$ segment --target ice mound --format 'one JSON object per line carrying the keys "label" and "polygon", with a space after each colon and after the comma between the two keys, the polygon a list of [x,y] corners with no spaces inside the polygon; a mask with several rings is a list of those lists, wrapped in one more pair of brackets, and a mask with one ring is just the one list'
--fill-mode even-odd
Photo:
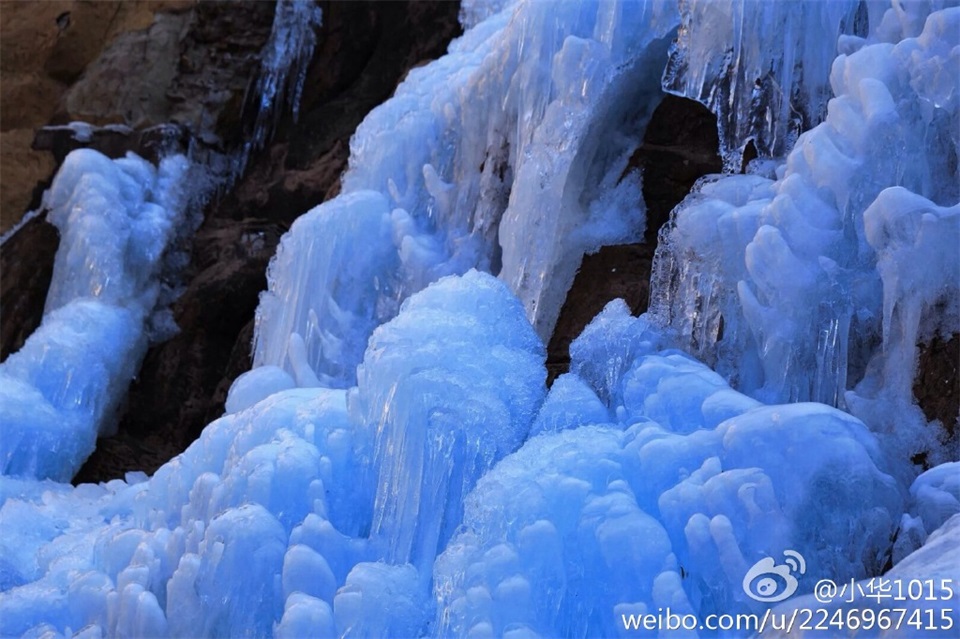
{"label": "ice mound", "polygon": [[527,435],[535,410],[545,392],[545,349],[524,316],[522,307],[503,284],[474,270],[459,278],[447,278],[405,302],[398,317],[375,331],[358,374],[355,410],[372,432],[372,483],[376,490],[371,538],[384,545],[386,558],[393,562],[410,562],[428,572],[439,545],[445,543],[462,518],[462,500],[476,482],[499,459],[518,448]]}
{"label": "ice mound", "polygon": [[[663,424],[653,422],[642,406],[657,406],[658,387],[635,385],[631,397],[636,408],[626,424],[579,425],[570,402],[558,413],[559,400],[548,397],[541,412],[568,418],[567,429],[535,436],[483,477],[466,501],[462,528],[436,562],[434,592],[439,604],[435,636],[602,636],[616,636],[624,632],[621,614],[654,613],[667,607],[677,614],[735,613],[761,609],[744,593],[743,581],[756,561],[793,549],[805,556],[807,576],[800,579],[799,592],[809,591],[819,576],[829,575],[841,580],[878,572],[889,555],[891,537],[903,507],[895,480],[883,471],[886,464],[875,439],[861,422],[833,408],[811,404],[762,406],[728,388],[714,372],[682,355],[668,351],[640,356],[622,378],[646,377],[681,382],[670,389],[677,402],[701,409],[692,422],[684,413],[664,412]],[[570,374],[557,396],[586,392],[587,385]],[[702,417],[720,404],[731,417],[716,424]],[[586,415],[599,414],[596,396],[583,404]]]}
{"label": "ice mound", "polygon": [[[716,373],[679,352],[654,348],[661,339],[644,319],[629,317],[622,302],[610,305],[577,340],[577,353],[632,353],[616,374],[585,379],[573,372],[543,402],[544,350],[517,299],[495,278],[475,271],[444,279],[407,300],[397,317],[374,331],[353,389],[298,388],[281,390],[263,399],[234,388],[243,408],[212,423],[189,449],[145,481],[76,487],[0,478],[0,522],[19,542],[0,544],[0,634],[69,633],[88,626],[105,635],[172,636],[297,635],[307,626],[349,636],[617,635],[622,615],[664,607],[700,614],[756,610],[741,585],[752,564],[791,548],[806,556],[808,576],[799,583],[803,593],[818,574],[857,579],[877,572],[886,560],[903,501],[874,438],[857,419],[823,405],[762,406],[727,387]],[[548,432],[526,439],[537,409]]]}
{"label": "ice mound", "polygon": [[531,439],[482,478],[466,501],[462,528],[436,562],[434,592],[439,603],[436,636],[504,636],[513,631],[525,636],[615,636],[624,631],[620,614],[653,613],[668,606],[678,614],[730,613],[757,609],[758,604],[747,597],[741,585],[751,566],[764,557],[777,557],[788,548],[805,556],[808,576],[799,580],[800,593],[812,587],[817,575],[844,575],[841,579],[877,573],[889,556],[890,540],[903,508],[903,498],[875,438],[859,420],[830,407],[813,404],[765,406],[731,389],[718,374],[681,352],[657,350],[658,334],[643,318],[632,318],[621,300],[608,305],[574,343],[574,364],[592,362],[608,374],[598,375],[585,366],[586,380],[572,372],[558,379],[540,410]]}
{"label": "ice mound", "polygon": [[[644,601],[651,605],[669,603],[674,598],[690,607],[680,589],[676,562],[667,533],[655,518],[639,509],[630,480],[639,471],[637,457],[624,450],[626,436],[616,428],[588,426],[534,438],[483,478],[468,500],[463,523],[467,530],[457,535],[437,561],[435,591],[440,602],[437,636],[504,636],[510,630],[527,629],[527,636],[615,636],[618,618],[613,615],[615,603]],[[662,592],[654,592],[654,577],[673,572],[660,578]]]}
{"label": "ice mound", "polygon": [[0,477],[0,524],[5,532],[0,548],[0,636],[41,635],[46,629],[66,635],[92,625],[105,636],[186,636],[291,635],[310,623],[359,636],[406,636],[423,627],[430,615],[429,588],[433,560],[462,519],[463,499],[487,470],[522,444],[544,392],[544,347],[525,318],[521,303],[494,277],[473,270],[462,277],[447,278],[407,300],[397,318],[378,328],[371,339],[355,389],[284,388],[262,399],[259,386],[233,389],[237,410],[210,424],[193,445],[146,481],[77,487]]}
{"label": "ice mound", "polygon": [[[960,241],[957,167],[950,160],[960,147],[956,105],[960,76],[955,73],[960,12],[956,7],[929,14],[922,32],[893,44],[874,40],[896,35],[896,19],[907,14],[894,7],[873,41],[848,42],[849,52],[836,57],[829,77],[834,93],[824,122],[801,136],[773,180],[756,175],[709,178],[677,208],[658,248],[652,284],[653,316],[675,333],[682,347],[713,366],[739,389],[763,401],[819,401],[848,408],[891,439],[890,447],[931,454],[934,462],[944,461],[938,441],[911,402],[917,343],[941,331],[948,334],[960,329],[960,296],[955,285]],[[902,37],[914,28],[907,25],[898,30]]]}
{"label": "ice mound", "polygon": [[160,297],[162,257],[184,215],[184,190],[180,181],[189,163],[182,155],[165,158],[157,168],[133,154],[114,161],[92,150],[77,150],[68,155],[42,202],[61,234],[42,324],[21,349],[0,365],[0,419],[5,434],[0,442],[0,470],[3,474],[68,481],[94,449],[96,436],[109,430],[116,410],[138,369],[148,343],[148,323]]}

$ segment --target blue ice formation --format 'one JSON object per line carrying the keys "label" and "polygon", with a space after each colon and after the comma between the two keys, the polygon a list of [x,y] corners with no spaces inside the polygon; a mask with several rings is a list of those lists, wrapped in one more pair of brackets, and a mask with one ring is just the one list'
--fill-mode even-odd
{"label": "blue ice formation", "polygon": [[94,151],[80,149],[67,157],[43,201],[49,220],[59,228],[61,236],[42,324],[21,349],[0,365],[0,422],[4,426],[0,445],[0,469],[7,474],[68,481],[94,449],[96,437],[114,427],[114,414],[139,366],[148,344],[151,317],[161,294],[160,274],[163,254],[186,210],[181,180],[189,162],[182,156],[168,157],[157,168],[133,155],[113,161]]}
{"label": "blue ice formation", "polygon": [[[542,339],[548,337],[583,254],[610,243],[635,240],[642,236],[644,215],[638,174],[619,180],[661,93],[659,60],[664,57],[678,17],[670,3],[624,2],[578,4],[529,2],[490,15],[452,44],[448,54],[431,64],[412,70],[391,99],[369,113],[351,140],[350,165],[342,180],[342,196],[303,215],[285,238],[269,273],[269,288],[258,311],[254,364],[278,366],[292,374],[300,340],[291,352],[291,336],[302,337],[304,357],[320,377],[343,387],[355,383],[354,371],[373,327],[396,314],[399,302],[444,275],[461,274],[473,267],[499,274],[519,296]],[[335,218],[357,220],[342,232],[362,237],[369,256],[357,257],[350,244],[329,248],[320,232],[332,232]],[[340,282],[353,276],[342,269],[343,260],[359,259],[357,297]],[[307,297],[297,284],[304,278],[319,288]]]}
{"label": "blue ice formation", "polygon": [[[71,156],[46,198],[65,236],[43,326],[2,368],[3,467],[0,488],[0,636],[55,637],[570,637],[645,636],[623,627],[622,615],[672,610],[700,616],[817,607],[810,594],[819,578],[864,585],[872,578],[958,580],[959,504],[957,455],[939,442],[911,397],[918,341],[960,330],[956,153],[960,9],[943,2],[767,3],[651,2],[463,2],[464,34],[441,59],[417,69],[357,130],[341,195],[301,216],[280,244],[258,312],[254,368],[233,384],[224,414],[191,447],[149,477],[137,474],[99,485],[66,485],[135,373],[156,298],[157,263],[176,213],[178,158],[155,169],[134,157],[112,162],[89,152]],[[787,156],[754,162],[746,175],[709,176],[675,211],[658,250],[651,314],[634,318],[623,301],[612,301],[570,346],[571,370],[545,389],[544,345],[583,254],[607,243],[637,240],[644,226],[639,177],[623,171],[664,88],[702,99],[719,112],[728,154],[753,134],[763,150]],[[760,601],[749,577],[754,567],[789,551],[805,558],[794,599]],[[776,85],[797,101],[810,128],[794,142],[795,116],[767,94]],[[924,608],[957,626],[958,591]],[[758,69],[767,71],[749,105],[741,88]],[[909,459],[917,451],[938,465],[920,475]],[[874,606],[864,599],[830,604],[837,610]],[[312,11],[305,3],[282,3],[278,10]],[[685,636],[743,636],[695,629]],[[709,97],[734,88],[732,103]]]}
{"label": "blue ice formation", "polygon": [[[648,610],[669,601],[693,611],[752,609],[738,583],[755,559],[789,546],[805,554],[810,569],[853,579],[877,572],[904,504],[875,439],[861,422],[831,407],[802,404],[768,407],[735,393],[711,370],[677,351],[658,351],[651,326],[614,303],[588,328],[577,347],[595,354],[616,341],[636,340],[632,362],[616,377],[571,376],[583,392],[596,393],[586,411],[622,417],[545,432],[524,441],[540,405],[540,421],[556,402],[544,399],[544,349],[507,286],[488,275],[472,271],[444,279],[408,299],[397,317],[375,330],[360,368],[358,386],[351,389],[301,388],[285,390],[211,424],[188,450],[147,479],[76,488],[4,476],[0,524],[18,546],[4,545],[0,625],[3,635],[75,631],[93,623],[107,636],[223,636],[297,633],[306,623],[357,636],[467,635],[482,630],[495,637],[520,624],[542,636],[614,633],[620,610]],[[688,389],[684,411],[663,409],[657,395],[679,393],[674,378]],[[35,602],[47,592],[60,592],[39,611]],[[658,422],[646,416],[644,406],[657,406]],[[703,425],[690,430],[691,414]]]}

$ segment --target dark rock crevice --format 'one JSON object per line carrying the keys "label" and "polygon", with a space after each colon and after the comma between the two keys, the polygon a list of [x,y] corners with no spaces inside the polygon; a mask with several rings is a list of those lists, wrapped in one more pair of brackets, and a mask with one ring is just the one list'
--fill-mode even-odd
{"label": "dark rock crevice", "polygon": [[955,459],[960,450],[960,390],[960,333],[949,336],[936,335],[928,342],[920,345],[917,371],[914,379],[913,392],[916,399],[927,420],[939,420],[942,426],[942,436],[946,449],[952,451]]}
{"label": "dark rock crevice", "polygon": [[699,103],[667,94],[657,107],[646,130],[643,142],[631,158],[627,172],[637,168],[642,172],[644,201],[646,205],[646,226],[643,242],[603,247],[596,253],[584,256],[580,269],[567,296],[548,347],[548,378],[550,382],[569,368],[569,345],[610,300],[623,297],[635,315],[646,311],[649,301],[649,279],[659,231],[668,220],[672,210],[687,195],[697,179],[707,174],[721,172],[723,164],[718,152],[719,144],[715,116]]}

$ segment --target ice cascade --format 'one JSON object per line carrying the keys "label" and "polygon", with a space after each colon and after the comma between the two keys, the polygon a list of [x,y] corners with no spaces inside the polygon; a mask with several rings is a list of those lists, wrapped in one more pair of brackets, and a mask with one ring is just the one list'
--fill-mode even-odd
{"label": "ice cascade", "polygon": [[61,236],[42,324],[20,349],[0,365],[0,422],[4,427],[0,446],[0,469],[4,474],[68,482],[93,450],[97,436],[113,428],[115,413],[146,352],[153,313],[161,293],[160,273],[163,255],[185,213],[183,178],[189,164],[184,156],[170,156],[157,167],[132,154],[113,161],[93,150],[78,150],[68,155],[43,201],[49,220],[58,227]]}

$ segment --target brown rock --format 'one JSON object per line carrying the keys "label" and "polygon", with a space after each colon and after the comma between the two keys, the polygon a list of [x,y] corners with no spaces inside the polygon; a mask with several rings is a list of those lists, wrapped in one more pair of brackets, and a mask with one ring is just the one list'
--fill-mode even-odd
{"label": "brown rock", "polygon": [[943,427],[947,445],[956,455],[960,450],[960,384],[960,334],[954,334],[948,338],[937,335],[928,343],[920,345],[917,371],[914,382],[913,391],[919,405],[928,420],[939,420]]}
{"label": "brown rock", "polygon": [[0,233],[5,232],[16,224],[35,201],[35,191],[40,188],[51,175],[55,166],[54,158],[48,154],[32,150],[30,145],[33,138],[33,129],[14,129],[0,132]]}
{"label": "brown rock", "polygon": [[[93,61],[119,37],[125,40],[136,39],[128,34],[146,29],[143,34],[159,37],[152,25],[157,17],[162,25],[174,20],[170,15],[190,11],[193,0],[153,0],[138,2],[65,0],[61,1],[3,0],[0,5],[0,131],[3,135],[0,157],[0,232],[6,231],[26,212],[37,184],[50,180],[53,164],[49,158],[31,151],[32,130],[48,123],[57,111],[63,95]],[[109,98],[100,99],[105,110],[95,113],[97,122],[122,122],[132,102],[146,95],[148,108],[155,104],[156,75],[145,75],[145,71],[156,72],[155,68],[131,67],[129,62],[138,58],[128,45],[125,50],[127,59],[121,60],[129,71],[122,80],[120,98],[108,109]],[[91,113],[79,107],[76,113],[61,112],[60,122],[83,118]],[[140,42],[152,50],[159,45],[144,40],[141,34]]]}
{"label": "brown rock", "polygon": [[59,232],[41,216],[33,219],[27,223],[14,235],[0,247],[0,307],[2,314],[0,325],[0,360],[5,360],[9,354],[18,350],[40,323],[47,293],[52,276],[54,256],[59,245]]}
{"label": "brown rock", "polygon": [[171,106],[165,94],[176,73],[181,41],[191,14],[161,14],[156,15],[152,24],[145,29],[120,34],[85,70],[82,77],[64,95],[64,107],[69,121],[77,120],[99,125],[118,123],[137,128],[152,126],[169,120]]}

